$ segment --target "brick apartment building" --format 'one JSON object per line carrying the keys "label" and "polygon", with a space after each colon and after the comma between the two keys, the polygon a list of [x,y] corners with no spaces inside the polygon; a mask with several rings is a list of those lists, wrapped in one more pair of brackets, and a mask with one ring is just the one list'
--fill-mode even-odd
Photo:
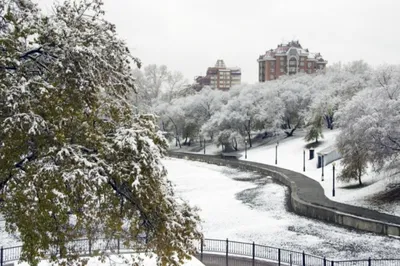
{"label": "brick apartment building", "polygon": [[312,53],[307,49],[303,49],[299,42],[300,41],[292,41],[286,44],[281,44],[277,46],[277,48],[268,50],[264,55],[260,55],[258,60],[259,66],[259,82],[263,82],[276,79],[280,76],[289,74],[290,75],[300,73],[307,73],[311,74],[326,67],[327,61],[323,59],[320,53]]}
{"label": "brick apartment building", "polygon": [[223,90],[227,90],[233,86],[241,83],[241,69],[236,67],[237,68],[227,68],[223,60],[219,59],[216,63],[214,67],[209,67],[207,70],[206,76],[200,76],[195,78],[196,84],[194,89],[199,90],[203,87],[206,86]]}

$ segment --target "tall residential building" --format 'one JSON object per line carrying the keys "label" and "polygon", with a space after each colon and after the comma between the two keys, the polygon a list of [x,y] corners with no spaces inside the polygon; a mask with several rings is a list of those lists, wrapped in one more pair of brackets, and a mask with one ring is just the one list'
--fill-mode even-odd
{"label": "tall residential building", "polygon": [[217,88],[223,90],[227,90],[233,86],[241,83],[241,69],[237,67],[231,68],[227,68],[223,60],[219,59],[216,63],[214,67],[209,67],[207,70],[206,76],[200,76],[195,78],[196,82],[197,82],[196,86],[195,86],[198,90],[207,85],[213,88]]}
{"label": "tall residential building", "polygon": [[290,75],[300,73],[314,73],[318,70],[326,68],[327,61],[323,59],[320,53],[312,53],[307,49],[303,49],[299,42],[300,41],[292,41],[286,44],[281,44],[277,46],[277,48],[268,50],[264,55],[260,55],[258,60],[259,66],[259,82],[263,82],[276,79],[280,76],[289,74]]}

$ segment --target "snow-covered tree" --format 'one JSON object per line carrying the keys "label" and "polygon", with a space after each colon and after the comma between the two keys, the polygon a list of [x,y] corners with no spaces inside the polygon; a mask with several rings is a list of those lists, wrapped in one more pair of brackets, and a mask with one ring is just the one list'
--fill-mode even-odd
{"label": "snow-covered tree", "polygon": [[166,152],[167,144],[155,125],[155,117],[151,115],[137,115],[133,112],[128,98],[134,91],[134,80],[130,67],[132,62],[140,66],[139,60],[131,56],[125,44],[117,38],[114,26],[104,19],[101,0],[66,1],[60,5],[56,5],[54,14],[44,16],[30,0],[0,1],[0,46],[2,55],[0,59],[0,207],[5,219],[8,232],[16,234],[22,239],[22,259],[35,266],[39,259],[50,253],[53,261],[64,259],[71,261],[80,260],[71,241],[80,238],[88,238],[93,241],[99,238],[109,240],[118,238],[127,246],[134,247],[138,245],[157,254],[162,265],[174,265],[194,252],[193,240],[200,237],[197,227],[199,219],[194,209],[175,197],[160,160]]}
{"label": "snow-covered tree", "polygon": [[304,139],[308,142],[313,140],[316,142],[318,142],[318,138],[323,138],[322,128],[323,126],[323,118],[320,113],[321,112],[315,112],[315,114],[314,116],[308,124],[306,125],[307,133]]}
{"label": "snow-covered tree", "polygon": [[[400,102],[400,66],[383,66],[374,71],[370,87],[361,91],[348,102],[347,105],[340,109],[337,115],[339,119],[339,124],[342,130],[338,142],[338,146],[344,155],[356,153],[357,157],[362,158],[361,162],[357,164],[365,168],[369,162],[377,170],[389,167],[398,168],[398,163],[400,148],[400,126],[399,122]],[[354,156],[349,156],[343,160],[345,164],[351,164]],[[358,174],[362,174],[363,171],[358,170]]]}
{"label": "snow-covered tree", "polygon": [[207,121],[202,128],[202,132],[207,132],[212,130],[217,133],[215,141],[219,145],[231,145],[236,151],[238,148],[238,142],[242,143],[247,140],[251,148],[251,131],[256,130],[276,129],[280,124],[283,114],[283,104],[278,95],[278,90],[267,89],[262,85],[245,85],[234,87],[229,91],[229,98],[227,103]]}
{"label": "snow-covered tree", "polygon": [[305,116],[311,103],[312,98],[313,96],[311,92],[309,83],[311,78],[309,75],[299,75],[295,77],[286,77],[281,80],[277,80],[277,85],[279,89],[279,98],[283,101],[284,105],[284,115],[283,119],[282,124],[284,131],[288,137],[293,136],[295,130],[303,126],[305,122]]}

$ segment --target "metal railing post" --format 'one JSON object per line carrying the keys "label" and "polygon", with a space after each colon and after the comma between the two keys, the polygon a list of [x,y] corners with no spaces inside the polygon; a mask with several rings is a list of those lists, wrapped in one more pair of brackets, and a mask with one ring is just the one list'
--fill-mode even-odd
{"label": "metal railing post", "polygon": [[226,258],[228,258],[229,248],[229,241],[227,237],[226,242]]}
{"label": "metal railing post", "polygon": [[3,261],[4,250],[2,246],[0,249],[0,266],[4,266],[3,265],[4,259]]}
{"label": "metal railing post", "polygon": [[282,250],[278,249],[278,265],[280,266],[281,264],[281,251]]}
{"label": "metal railing post", "polygon": [[203,261],[203,252],[204,240],[205,239],[201,238],[201,242],[200,245],[201,243],[200,252],[200,260]]}
{"label": "metal railing post", "polygon": [[305,254],[303,250],[302,256],[303,266],[307,265],[305,263]]}
{"label": "metal railing post", "polygon": [[226,265],[228,265],[228,260],[229,246],[229,241],[227,237],[226,242]]}
{"label": "metal railing post", "polygon": [[292,266],[292,255],[290,252],[289,259],[290,264],[288,265]]}
{"label": "metal railing post", "polygon": [[331,261],[331,266],[334,266],[334,261]]}
{"label": "metal railing post", "polygon": [[89,239],[89,255],[92,255],[92,246],[91,239]]}
{"label": "metal railing post", "polygon": [[368,266],[371,266],[371,257],[369,257],[368,262]]}
{"label": "metal railing post", "polygon": [[326,266],[326,257],[324,257],[323,262],[323,266]]}
{"label": "metal railing post", "polygon": [[253,266],[255,265],[255,244],[253,241],[252,246],[252,262]]}
{"label": "metal railing post", "polygon": [[117,238],[117,253],[120,254],[120,238]]}

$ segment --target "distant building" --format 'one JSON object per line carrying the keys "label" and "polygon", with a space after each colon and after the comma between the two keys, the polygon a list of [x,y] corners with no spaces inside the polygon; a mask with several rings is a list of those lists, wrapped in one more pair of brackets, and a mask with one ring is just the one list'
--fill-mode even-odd
{"label": "distant building", "polygon": [[217,61],[214,67],[209,67],[207,70],[206,76],[199,76],[195,78],[196,84],[195,86],[196,90],[200,90],[202,87],[207,86],[223,90],[227,90],[233,86],[241,83],[241,69],[236,67],[237,68],[227,68],[223,60],[217,60]]}
{"label": "distant building", "polygon": [[276,79],[280,76],[289,74],[290,75],[300,73],[307,73],[311,74],[326,67],[327,61],[323,59],[320,53],[312,53],[307,49],[303,49],[299,42],[300,41],[292,41],[286,44],[281,44],[277,46],[277,48],[268,50],[265,54],[259,56],[258,62],[259,64],[259,82],[263,82]]}

